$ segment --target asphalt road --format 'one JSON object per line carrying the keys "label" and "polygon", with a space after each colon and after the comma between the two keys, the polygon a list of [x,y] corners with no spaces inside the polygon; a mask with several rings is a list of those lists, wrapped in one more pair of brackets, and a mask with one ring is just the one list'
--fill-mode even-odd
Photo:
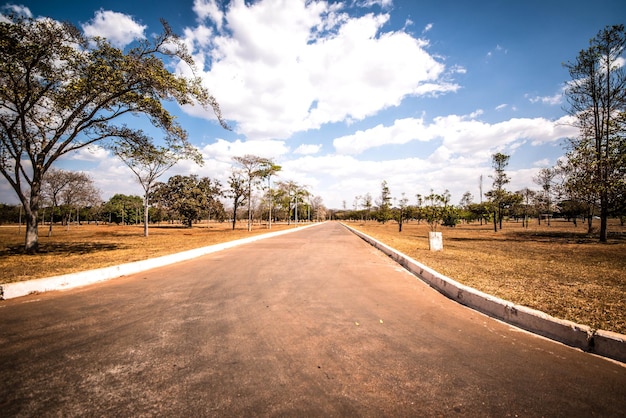
{"label": "asphalt road", "polygon": [[337,223],[326,224],[242,246],[181,263],[71,291],[53,292],[0,302],[0,416],[361,416],[624,416],[626,412],[626,366],[526,333],[447,300]]}

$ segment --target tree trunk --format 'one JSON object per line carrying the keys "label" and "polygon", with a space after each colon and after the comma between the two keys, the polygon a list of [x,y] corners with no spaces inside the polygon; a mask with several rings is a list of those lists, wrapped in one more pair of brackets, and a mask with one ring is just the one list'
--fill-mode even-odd
{"label": "tree trunk", "polygon": [[607,198],[605,192],[601,198],[600,222],[600,236],[599,240],[604,243],[607,242],[607,238],[608,236],[607,232],[608,220],[608,205]]}
{"label": "tree trunk", "polygon": [[37,214],[27,213],[26,216],[26,224],[25,247],[25,252],[30,254],[38,252],[38,223]]}
{"label": "tree trunk", "polygon": [[493,218],[494,233],[498,231],[497,222],[497,211],[494,211]]}
{"label": "tree trunk", "polygon": [[144,236],[147,237],[149,236],[148,224],[149,218],[148,203],[149,203],[148,199],[148,195],[146,191],[146,194],[144,198]]}

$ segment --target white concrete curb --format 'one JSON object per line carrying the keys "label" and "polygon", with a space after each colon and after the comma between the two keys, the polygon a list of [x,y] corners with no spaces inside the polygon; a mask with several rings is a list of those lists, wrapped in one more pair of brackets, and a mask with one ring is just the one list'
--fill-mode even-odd
{"label": "white concrete curb", "polygon": [[314,226],[321,225],[321,223],[317,223],[254,236],[177,253],[146,260],[70,274],[52,277],[13,283],[0,284],[0,300],[19,297],[34,293],[56,290],[63,290],[91,284],[139,272],[198,257],[244,244],[297,231]]}
{"label": "white concrete curb", "polygon": [[500,299],[459,283],[425,266],[406,255],[347,225],[341,224],[346,228],[385,254],[432,287],[451,299],[487,315],[511,324],[526,330],[583,350],[626,363],[626,335],[600,330],[593,330],[587,326],[553,317],[543,312]]}

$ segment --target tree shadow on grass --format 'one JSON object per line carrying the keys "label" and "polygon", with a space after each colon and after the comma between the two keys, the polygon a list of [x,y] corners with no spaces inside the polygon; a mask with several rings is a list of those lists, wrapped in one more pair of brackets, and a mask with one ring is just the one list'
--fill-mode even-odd
{"label": "tree shadow on grass", "polygon": [[[584,232],[543,231],[507,231],[505,229],[497,233],[500,235],[468,237],[450,237],[446,239],[449,241],[456,241],[460,242],[467,241],[494,241],[541,242],[550,242],[570,244],[589,244],[598,243],[598,238],[597,234],[588,234]],[[626,242],[626,235],[622,233],[609,232],[607,244],[618,244]]]}
{"label": "tree shadow on grass", "polygon": [[[54,255],[83,254],[88,254],[98,252],[118,250],[126,248],[125,246],[117,244],[109,243],[79,242],[56,242],[52,243],[40,243],[38,252],[33,255]],[[0,252],[0,256],[13,255],[19,255],[26,254],[23,243],[20,245],[8,246],[4,251]]]}

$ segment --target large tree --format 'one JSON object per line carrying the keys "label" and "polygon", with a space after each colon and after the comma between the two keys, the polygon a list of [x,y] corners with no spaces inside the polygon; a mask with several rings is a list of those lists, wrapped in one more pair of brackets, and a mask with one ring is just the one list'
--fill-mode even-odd
{"label": "large tree", "polygon": [[197,149],[187,144],[180,145],[176,144],[172,144],[167,147],[154,144],[147,140],[141,147],[137,147],[137,143],[120,140],[113,147],[114,152],[131,170],[134,173],[144,192],[144,217],[143,221],[144,227],[144,236],[148,238],[149,232],[149,198],[157,179],[173,166],[181,159],[186,158],[192,158],[197,164],[202,164],[202,159],[200,154]]}
{"label": "large tree", "polygon": [[193,62],[183,43],[164,22],[164,32],[150,40],[140,41],[126,51],[113,47],[107,40],[100,38],[87,38],[74,26],[49,19],[32,19],[17,15],[9,15],[0,20],[0,171],[15,191],[25,211],[26,223],[25,250],[34,253],[38,247],[38,214],[42,181],[45,174],[59,157],[95,143],[121,138],[131,143],[142,143],[147,138],[138,130],[115,122],[130,114],[144,114],[151,123],[165,132],[168,143],[183,144],[187,142],[187,134],[163,105],[163,101],[175,101],[181,104],[198,104],[212,108],[223,126],[227,127],[221,116],[217,102],[202,85],[199,78],[187,78],[173,74],[167,68],[163,59],[183,60],[193,67]]}
{"label": "large tree", "polygon": [[210,227],[211,213],[215,213],[216,218],[221,216],[224,211],[223,205],[219,198],[223,196],[224,194],[221,183],[217,180],[213,180],[207,177],[204,177],[199,180],[198,186],[203,196],[207,213],[207,227]]}
{"label": "large tree", "polygon": [[176,175],[169,178],[167,183],[158,182],[154,186],[150,198],[161,206],[167,208],[170,214],[176,214],[183,224],[190,228],[193,226],[193,222],[200,219],[203,211],[207,204],[206,194],[202,187],[201,181],[197,175],[181,176],[183,175]]}
{"label": "large tree", "polygon": [[576,117],[580,131],[579,136],[571,140],[570,151],[567,156],[571,166],[568,171],[576,173],[572,183],[586,190],[596,199],[600,209],[600,242],[606,242],[608,219],[612,207],[619,203],[624,191],[626,127],[624,113],[626,109],[626,72],[624,68],[624,52],[626,48],[626,32],[623,24],[606,27],[590,40],[590,47],[580,51],[575,61],[565,64],[572,79],[566,91],[570,113]]}

